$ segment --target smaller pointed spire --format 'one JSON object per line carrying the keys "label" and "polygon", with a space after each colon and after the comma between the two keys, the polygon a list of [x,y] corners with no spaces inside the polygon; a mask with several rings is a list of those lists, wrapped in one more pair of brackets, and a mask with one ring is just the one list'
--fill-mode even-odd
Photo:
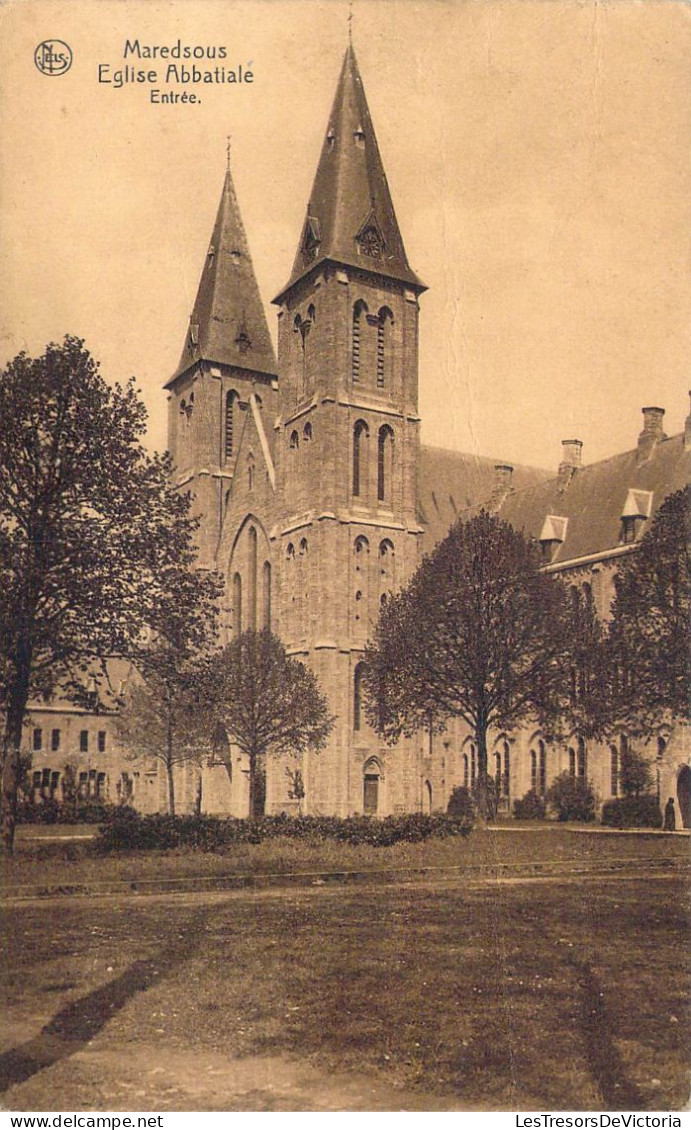
{"label": "smaller pointed spire", "polygon": [[177,370],[168,385],[194,364],[202,360],[275,376],[277,371],[275,356],[233,184],[230,166],[230,135],[226,144],[226,169],[222,193],[211,240],[202,272],[185,343]]}

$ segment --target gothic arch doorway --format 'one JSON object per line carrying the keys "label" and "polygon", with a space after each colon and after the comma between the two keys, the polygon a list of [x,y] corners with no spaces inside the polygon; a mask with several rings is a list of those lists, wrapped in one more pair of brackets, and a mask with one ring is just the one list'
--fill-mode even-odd
{"label": "gothic arch doorway", "polygon": [[691,827],[691,768],[684,766],[679,773],[677,780],[677,797],[681,815],[682,826],[685,828]]}
{"label": "gothic arch doorway", "polygon": [[423,812],[426,814],[431,814],[433,798],[432,787],[430,781],[426,780],[423,786]]}
{"label": "gothic arch doorway", "polygon": [[375,760],[369,760],[364,767],[363,796],[363,810],[365,815],[374,816],[378,815],[380,799],[379,795],[380,779],[381,773],[379,763]]}

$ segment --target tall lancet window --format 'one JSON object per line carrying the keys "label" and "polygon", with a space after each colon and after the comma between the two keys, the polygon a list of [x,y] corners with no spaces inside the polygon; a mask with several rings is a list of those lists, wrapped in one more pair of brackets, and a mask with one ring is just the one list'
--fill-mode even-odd
{"label": "tall lancet window", "polygon": [[369,431],[366,422],[361,420],[355,424],[353,435],[353,473],[352,477],[353,491],[353,496],[357,498],[366,498],[367,490],[367,442]]}
{"label": "tall lancet window", "polygon": [[234,429],[235,405],[238,398],[238,394],[235,390],[231,390],[226,394],[225,405],[224,434],[224,451],[226,462],[232,457],[234,450]]}
{"label": "tall lancet window", "polygon": [[362,331],[363,321],[366,325],[366,316],[368,308],[364,301],[358,300],[353,307],[352,326],[352,381],[357,384],[360,380],[361,374],[361,363]]}
{"label": "tall lancet window", "polygon": [[382,307],[378,313],[377,334],[376,379],[377,388],[384,389],[387,383],[387,369],[390,365],[391,341],[391,326],[393,319],[392,312],[386,307]]}
{"label": "tall lancet window", "polygon": [[378,438],[378,469],[377,480],[378,484],[377,495],[378,501],[383,502],[390,505],[392,500],[393,454],[394,433],[389,425],[385,425],[380,428]]}
{"label": "tall lancet window", "polygon": [[251,630],[256,631],[257,625],[257,532],[253,525],[249,530],[249,561],[248,565],[249,583],[249,619],[248,626]]}
{"label": "tall lancet window", "polygon": [[267,630],[271,630],[271,566],[270,562],[266,561],[263,566],[262,577],[263,590],[262,597],[262,627]]}
{"label": "tall lancet window", "polygon": [[233,622],[233,631],[235,636],[239,636],[242,631],[242,582],[240,574],[236,572],[233,578],[233,606],[232,610]]}

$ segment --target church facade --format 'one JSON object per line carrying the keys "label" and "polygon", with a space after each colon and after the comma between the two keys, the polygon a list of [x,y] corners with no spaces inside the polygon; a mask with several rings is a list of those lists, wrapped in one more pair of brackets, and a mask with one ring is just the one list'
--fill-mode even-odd
{"label": "church facade", "polygon": [[[169,443],[180,489],[190,491],[199,520],[200,567],[218,570],[225,582],[223,640],[245,629],[268,627],[317,675],[337,721],[327,749],[302,761],[302,812],[376,815],[443,808],[455,785],[471,785],[476,771],[472,737],[453,724],[443,738],[422,735],[387,748],[366,722],[360,688],[362,651],[384,601],[411,578],[423,554],[445,535],[454,519],[486,505],[542,543],[546,567],[589,593],[606,616],[618,557],[633,550],[656,506],[688,480],[690,437],[664,437],[661,408],[644,409],[644,428],[634,451],[590,467],[582,466],[580,440],[565,441],[557,475],[421,446],[418,406],[418,345],[420,298],[426,288],[408,263],[352,45],[346,52],[290,277],[277,297],[278,357],[274,353],[229,166],[179,365],[166,386],[169,397]],[[539,732],[496,735],[489,767],[495,764],[504,809],[531,787],[542,793],[563,770],[592,779],[601,799],[617,794],[618,766],[628,736],[589,750],[580,738],[552,750]],[[248,812],[248,779],[243,756],[231,748],[219,762],[189,769],[181,785],[189,806],[241,816]],[[660,790],[674,792],[687,756],[668,753],[670,733],[650,736]],[[291,794],[291,767],[268,760],[266,811],[292,811],[298,803]],[[683,794],[679,816],[689,819]]]}

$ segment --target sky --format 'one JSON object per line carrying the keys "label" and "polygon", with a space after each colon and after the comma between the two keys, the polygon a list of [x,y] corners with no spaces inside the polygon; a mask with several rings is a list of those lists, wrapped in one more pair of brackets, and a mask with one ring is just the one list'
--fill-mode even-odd
{"label": "sky", "polygon": [[[634,446],[647,404],[665,407],[667,434],[681,431],[688,409],[691,345],[689,247],[691,200],[691,5],[652,0],[352,0],[353,40],[409,261],[430,290],[421,297],[420,394],[423,442],[556,470],[563,439],[580,438],[586,463]],[[0,264],[3,298],[0,320],[0,364],[24,349],[33,355],[68,332],[84,338],[109,382],[135,376],[149,410],[149,443],[164,448],[166,401],[162,386],[176,368],[221,193],[229,134],[233,176],[273,339],[278,309],[270,303],[289,276],[348,36],[349,3],[327,0],[6,0],[0,4]],[[165,85],[166,61],[123,57],[126,41],[142,46],[226,47],[226,60],[198,60],[199,67],[252,70],[253,83]],[[44,75],[34,63],[34,50],[46,38],[67,42],[74,60],[65,74]],[[116,84],[104,81],[126,65],[157,70],[156,82]],[[151,89],[197,93],[198,104],[152,104]]]}

